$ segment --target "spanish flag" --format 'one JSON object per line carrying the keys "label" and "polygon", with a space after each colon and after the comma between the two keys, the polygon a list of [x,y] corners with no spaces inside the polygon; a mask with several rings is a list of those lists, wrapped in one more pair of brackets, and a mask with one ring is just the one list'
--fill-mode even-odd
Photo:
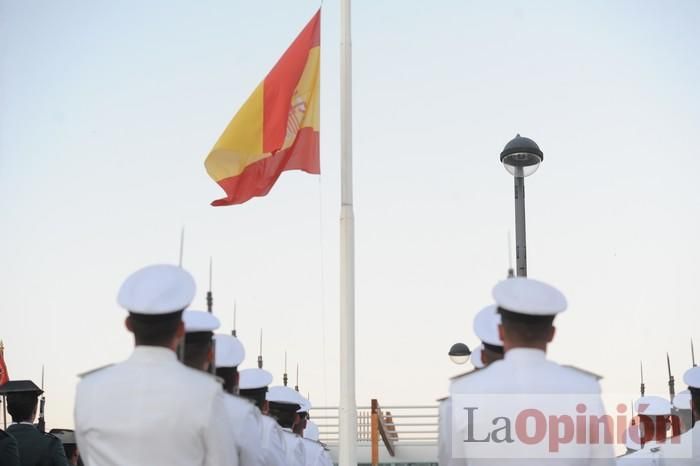
{"label": "spanish flag", "polygon": [[232,119],[209,154],[205,162],[207,173],[226,191],[226,197],[212,202],[214,206],[240,204],[254,197],[267,195],[282,172],[288,170],[301,170],[313,174],[320,174],[319,141],[319,119],[320,11],[319,10]]}

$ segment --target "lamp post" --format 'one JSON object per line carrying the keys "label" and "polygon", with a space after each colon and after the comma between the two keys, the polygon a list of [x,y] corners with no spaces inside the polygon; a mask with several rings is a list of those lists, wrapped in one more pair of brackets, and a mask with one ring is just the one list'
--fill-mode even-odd
{"label": "lamp post", "polygon": [[534,173],[538,168],[543,159],[543,153],[534,141],[518,135],[508,143],[500,155],[500,159],[506,169],[514,178],[515,211],[516,229],[516,271],[518,277],[527,277],[526,237],[524,187],[524,178]]}
{"label": "lamp post", "polygon": [[449,350],[448,354],[452,362],[456,364],[465,364],[469,359],[471,352],[467,345],[463,343],[455,343]]}

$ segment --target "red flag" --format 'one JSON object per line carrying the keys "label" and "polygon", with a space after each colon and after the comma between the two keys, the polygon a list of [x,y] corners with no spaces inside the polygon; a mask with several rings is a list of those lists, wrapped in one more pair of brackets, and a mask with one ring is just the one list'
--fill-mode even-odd
{"label": "red flag", "polygon": [[4,346],[2,341],[0,341],[0,385],[2,385],[9,381],[9,377],[6,364],[4,358]]}

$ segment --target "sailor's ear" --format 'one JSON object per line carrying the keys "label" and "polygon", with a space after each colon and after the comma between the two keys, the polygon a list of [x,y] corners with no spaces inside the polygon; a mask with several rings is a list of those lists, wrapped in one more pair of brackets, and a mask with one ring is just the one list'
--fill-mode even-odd
{"label": "sailor's ear", "polygon": [[182,339],[185,335],[185,325],[183,321],[180,321],[177,328],[176,332],[176,336],[178,340]]}
{"label": "sailor's ear", "polygon": [[130,315],[125,318],[125,327],[126,327],[128,331],[133,333],[133,327],[131,317]]}
{"label": "sailor's ear", "polygon": [[500,340],[502,341],[506,340],[504,338],[504,329],[502,324],[498,324],[498,332]]}
{"label": "sailor's ear", "polygon": [[549,331],[549,333],[547,343],[551,343],[553,340],[556,333],[556,327],[552,325]]}

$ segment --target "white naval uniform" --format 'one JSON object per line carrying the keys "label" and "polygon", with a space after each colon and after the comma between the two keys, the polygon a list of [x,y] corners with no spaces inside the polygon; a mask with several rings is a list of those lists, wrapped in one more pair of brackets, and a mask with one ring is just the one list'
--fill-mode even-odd
{"label": "white naval uniform", "polygon": [[261,415],[262,437],[262,448],[264,456],[264,464],[267,466],[286,466],[286,443],[282,429],[274,419],[266,415]]}
{"label": "white naval uniform", "polygon": [[286,447],[286,466],[304,466],[306,458],[303,440],[290,429],[286,428],[282,428],[284,438]]}
{"label": "white naval uniform", "polygon": [[[455,381],[451,385],[450,394],[453,404],[460,394],[563,394],[579,394],[593,396],[598,406],[590,406],[587,412],[603,414],[604,410],[600,394],[599,384],[594,378],[572,369],[563,367],[547,359],[544,351],[527,348],[515,348],[506,352],[504,359],[494,362],[486,368]],[[572,459],[534,458],[513,458],[507,459],[485,458],[456,458],[451,461],[453,465],[561,465],[615,465],[612,445],[593,445],[585,443],[578,445],[568,445]],[[450,427],[450,439],[453,434],[465,439],[464,425],[461,431],[453,432]],[[465,456],[463,452],[459,452],[460,456]]]}
{"label": "white naval uniform", "polygon": [[661,447],[655,442],[646,444],[641,450],[619,457],[616,463],[617,466],[660,466],[664,464],[661,451]]}
{"label": "white naval uniform", "polygon": [[148,466],[152,465],[187,466],[199,465],[208,466],[238,465],[234,432],[230,422],[221,413],[225,411],[224,394],[219,383],[209,375],[186,367],[177,360],[174,352],[167,348],[150,346],[137,346],[126,361],[92,373],[81,380],[77,387],[74,412],[76,437],[83,461],[88,466]]}
{"label": "white naval uniform", "polygon": [[[441,466],[450,466],[458,463],[453,463],[452,458],[452,441],[451,436],[452,414],[452,399],[448,396],[439,400],[438,450],[438,464]],[[478,371],[478,369],[475,369],[456,376],[450,379],[450,387],[456,382]]]}
{"label": "white naval uniform", "polygon": [[264,466],[264,453],[262,449],[262,434],[261,415],[259,410],[254,404],[247,400],[227,393],[224,398],[226,407],[229,414],[230,420],[234,428],[238,450],[239,466]]}
{"label": "white naval uniform", "polygon": [[[696,427],[686,432],[680,436],[679,443],[673,443],[670,438],[665,444],[660,446],[660,453],[661,459],[660,464],[664,466],[696,466],[700,465],[700,425],[696,423]],[[619,462],[620,465],[628,466],[628,463]]]}
{"label": "white naval uniform", "polygon": [[304,438],[303,441],[305,453],[305,466],[333,466],[332,459],[322,444],[314,440]]}

